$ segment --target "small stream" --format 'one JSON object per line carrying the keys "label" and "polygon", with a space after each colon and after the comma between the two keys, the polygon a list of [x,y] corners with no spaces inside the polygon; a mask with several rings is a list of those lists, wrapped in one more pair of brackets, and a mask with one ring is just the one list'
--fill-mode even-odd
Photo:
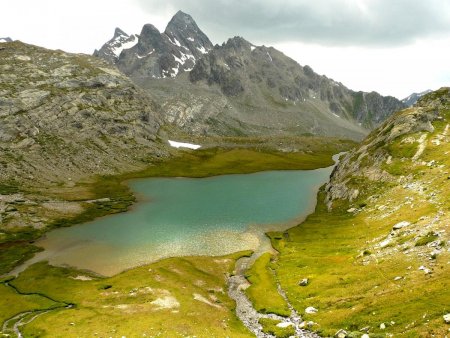
{"label": "small stream", "polygon": [[14,286],[9,283],[13,280],[11,280],[1,283],[14,290],[14,292],[20,295],[29,296],[37,296],[45,298],[55,303],[55,305],[47,308],[27,311],[21,312],[8,319],[4,321],[2,328],[2,334],[12,336],[12,337],[23,338],[23,334],[20,330],[21,327],[31,322],[41,315],[53,311],[65,308],[68,309],[74,307],[74,304],[58,301],[40,293],[24,293],[19,290]]}
{"label": "small stream", "polygon": [[263,314],[256,311],[251,302],[246,296],[245,291],[250,285],[244,275],[245,272],[253,263],[257,255],[254,254],[250,257],[243,257],[236,262],[235,275],[228,277],[228,294],[236,303],[236,314],[243,324],[258,338],[277,338],[274,336],[263,332],[261,324],[259,324],[259,319],[264,318],[268,318],[273,319],[294,327],[295,329],[295,337],[304,338],[320,338],[320,336],[303,328],[304,324],[301,317],[289,302],[284,292],[278,283],[278,291],[285,300],[291,312],[290,317],[284,317],[274,314]]}

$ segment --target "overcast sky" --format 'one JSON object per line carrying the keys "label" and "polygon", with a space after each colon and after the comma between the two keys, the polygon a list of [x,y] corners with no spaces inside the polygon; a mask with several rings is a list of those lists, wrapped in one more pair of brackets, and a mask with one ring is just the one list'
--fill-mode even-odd
{"label": "overcast sky", "polygon": [[221,43],[231,36],[240,35],[256,45],[274,46],[303,65],[308,64],[317,72],[341,82],[351,89],[368,91],[375,90],[385,95],[391,95],[402,98],[413,92],[450,86],[450,0],[213,0],[82,0],[72,1],[50,0],[1,0],[0,37],[9,37],[41,46],[73,52],[91,53],[112,37],[115,27],[119,27],[128,33],[139,33],[144,23],[152,23],[162,31],[178,9],[192,15],[201,29],[209,36],[213,43]]}

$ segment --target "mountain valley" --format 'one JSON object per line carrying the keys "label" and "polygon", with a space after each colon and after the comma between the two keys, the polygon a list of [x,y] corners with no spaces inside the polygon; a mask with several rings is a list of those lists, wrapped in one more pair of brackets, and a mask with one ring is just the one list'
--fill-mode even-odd
{"label": "mountain valley", "polygon": [[[162,33],[153,25],[145,24],[139,34],[128,34],[116,27],[114,37],[91,55],[52,50],[9,39],[0,39],[0,305],[1,335],[16,337],[136,337],[357,337],[447,337],[450,323],[449,259],[450,163],[450,88],[414,94],[402,100],[372,92],[355,91],[298,63],[273,47],[257,46],[241,37],[233,37],[220,45],[212,43],[191,16],[179,10]],[[303,221],[295,219],[288,230],[267,232],[272,248],[264,252],[242,251],[223,256],[175,257],[145,262],[109,277],[68,266],[53,266],[44,260],[30,266],[22,265],[42,249],[35,243],[53,229],[75,226],[123,212],[132,212],[139,197],[128,186],[130,179],[189,177],[207,179],[212,176],[278,170],[306,170],[331,167],[336,154],[341,154],[326,185],[318,189],[316,209]],[[197,149],[176,148],[184,143]],[[133,236],[125,230],[123,236]]]}

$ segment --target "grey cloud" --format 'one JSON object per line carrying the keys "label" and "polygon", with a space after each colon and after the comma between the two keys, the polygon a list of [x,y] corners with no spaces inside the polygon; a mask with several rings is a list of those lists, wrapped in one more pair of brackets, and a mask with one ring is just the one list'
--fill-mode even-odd
{"label": "grey cloud", "polygon": [[164,14],[171,10],[174,14],[178,9],[191,14],[201,28],[215,43],[219,43],[235,35],[240,35],[251,41],[270,44],[281,42],[295,41],[345,46],[388,46],[408,44],[418,39],[450,33],[450,2],[445,0],[305,0],[166,0],[136,0],[147,12]]}

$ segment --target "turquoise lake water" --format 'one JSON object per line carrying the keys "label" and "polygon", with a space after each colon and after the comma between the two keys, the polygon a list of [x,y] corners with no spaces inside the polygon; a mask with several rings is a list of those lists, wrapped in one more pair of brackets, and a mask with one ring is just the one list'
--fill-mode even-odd
{"label": "turquoise lake water", "polygon": [[132,267],[166,257],[190,255],[222,255],[241,250],[250,249],[256,250],[269,244],[263,233],[270,230],[283,230],[296,224],[314,209],[318,188],[328,180],[332,167],[306,171],[272,171],[241,175],[227,175],[201,179],[183,178],[152,178],[129,181],[131,188],[137,194],[139,201],[129,212],[109,216],[84,224],[52,231],[36,244],[45,248],[30,263],[44,259],[55,265],[68,265],[91,270],[104,275],[111,275]]}

